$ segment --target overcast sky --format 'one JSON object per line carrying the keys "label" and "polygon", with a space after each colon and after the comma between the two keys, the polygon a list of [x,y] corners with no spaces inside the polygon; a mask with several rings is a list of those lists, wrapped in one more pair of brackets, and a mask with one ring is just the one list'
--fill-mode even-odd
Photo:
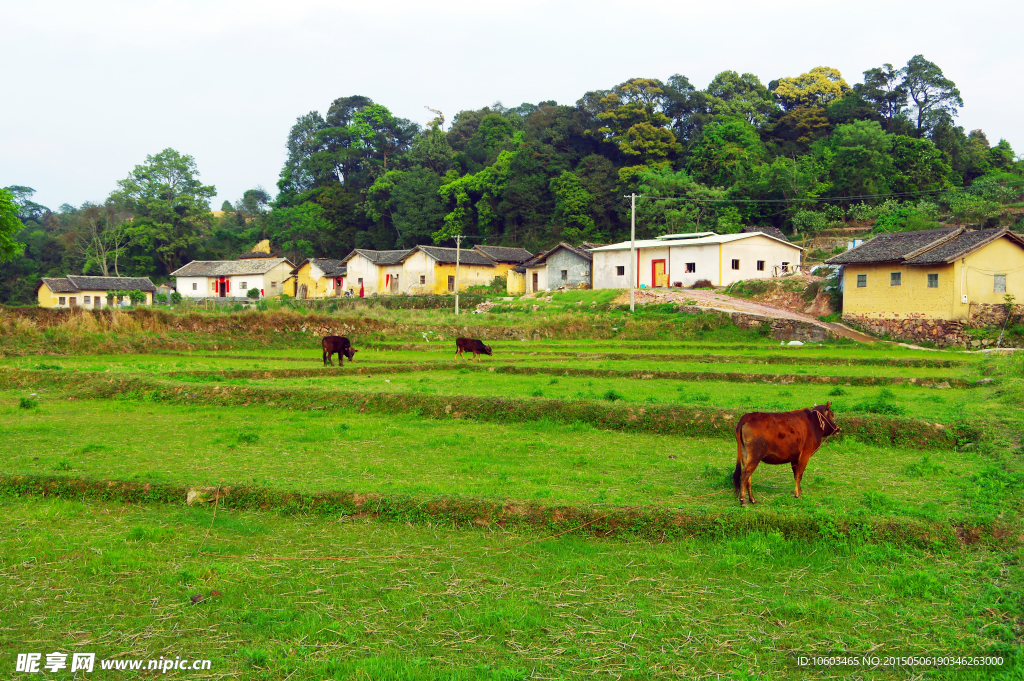
{"label": "overcast sky", "polygon": [[632,77],[666,78],[678,72],[702,88],[721,70],[756,73],[764,83],[823,65],[839,68],[850,85],[861,80],[863,70],[888,62],[900,67],[917,53],[938,64],[959,87],[965,103],[958,122],[967,129],[983,128],[993,144],[1002,137],[1024,153],[1024,92],[1019,71],[1023,52],[1019,38],[1024,2],[772,0],[674,0],[562,2],[531,0],[495,3],[469,1],[183,0],[35,0],[5,5],[0,57],[4,95],[0,100],[0,186],[27,185],[37,190],[35,200],[49,207],[103,200],[135,165],[168,146],[195,157],[204,182],[218,187],[212,209],[259,184],[275,193],[289,129],[297,117],[314,109],[324,114],[334,98],[360,93],[423,125],[433,117],[423,106],[442,110],[449,122],[455,113],[500,101],[508,106],[550,100],[572,104],[587,90],[606,89]]}

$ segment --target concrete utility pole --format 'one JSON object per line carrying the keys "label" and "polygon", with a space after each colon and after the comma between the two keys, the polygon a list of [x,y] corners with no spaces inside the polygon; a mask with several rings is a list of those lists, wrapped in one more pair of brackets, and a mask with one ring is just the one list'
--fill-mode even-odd
{"label": "concrete utility pole", "polygon": [[635,311],[636,257],[635,244],[635,209],[636,193],[631,193],[631,229],[630,270],[630,309],[631,313]]}
{"label": "concrete utility pole", "polygon": [[455,315],[459,315],[459,293],[458,280],[460,257],[460,247],[462,235],[455,236],[457,246],[456,247],[456,266],[454,282],[455,296]]}

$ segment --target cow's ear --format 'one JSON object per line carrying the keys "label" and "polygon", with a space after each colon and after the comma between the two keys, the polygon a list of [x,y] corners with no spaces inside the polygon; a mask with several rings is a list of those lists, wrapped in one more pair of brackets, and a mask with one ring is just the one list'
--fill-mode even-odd
{"label": "cow's ear", "polygon": [[831,401],[828,401],[826,405],[826,406],[831,412]]}

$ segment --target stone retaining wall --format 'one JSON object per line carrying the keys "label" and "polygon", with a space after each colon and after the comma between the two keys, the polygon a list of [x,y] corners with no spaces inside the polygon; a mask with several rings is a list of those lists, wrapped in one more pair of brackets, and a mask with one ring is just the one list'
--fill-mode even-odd
{"label": "stone retaining wall", "polygon": [[681,305],[678,311],[694,314],[710,311],[717,311],[729,316],[737,327],[745,329],[754,329],[759,328],[764,324],[770,325],[770,335],[777,340],[783,341],[798,340],[804,342],[823,342],[834,334],[825,328],[805,321],[783,318],[776,318],[750,313],[744,313],[704,307]]}
{"label": "stone retaining wall", "polygon": [[[842,319],[853,323],[866,331],[878,335],[887,335],[895,339],[916,342],[933,342],[937,347],[958,346],[976,348],[994,346],[996,341],[992,339],[982,339],[972,338],[967,332],[967,328],[1001,328],[1006,320],[1006,310],[1003,305],[972,304],[969,321],[932,319],[913,314],[901,319],[881,319],[852,314],[844,314]],[[1015,320],[1024,319],[1024,305],[1017,305],[1014,309]]]}
{"label": "stone retaining wall", "polygon": [[[982,304],[972,303],[970,306],[970,315],[968,325],[973,328],[1002,327],[1006,321],[1007,311],[1006,306],[999,304]],[[1013,306],[1012,311],[1015,322],[1024,319],[1024,305],[1019,304]]]}

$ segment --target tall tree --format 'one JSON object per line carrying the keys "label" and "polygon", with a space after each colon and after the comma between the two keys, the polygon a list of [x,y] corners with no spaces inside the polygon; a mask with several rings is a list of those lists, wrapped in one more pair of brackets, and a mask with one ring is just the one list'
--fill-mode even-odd
{"label": "tall tree", "polygon": [[84,258],[83,273],[95,267],[105,278],[113,270],[115,276],[121,276],[119,266],[122,257],[130,246],[132,241],[130,216],[123,206],[109,200],[102,205],[86,204],[80,213],[80,218],[84,228],[79,234],[76,246],[79,253]]}
{"label": "tall tree", "polygon": [[134,216],[129,233],[138,244],[153,251],[168,273],[178,268],[200,240],[203,227],[209,225],[212,217],[208,202],[216,193],[215,186],[202,184],[198,178],[199,173],[193,158],[168,148],[155,155],[147,156],[146,163],[136,166],[126,179],[118,181],[118,189],[111,196],[112,201],[121,205]]}
{"label": "tall tree", "polygon": [[631,166],[663,162],[680,150],[675,137],[666,126],[672,120],[661,111],[664,101],[664,90],[661,82],[654,79],[634,78],[617,86],[600,101],[601,110],[596,117],[605,123],[599,130],[607,140],[613,143]]}
{"label": "tall tree", "polygon": [[10,261],[24,251],[24,245],[17,242],[14,237],[22,228],[22,223],[18,216],[19,207],[15,200],[12,192],[5,189],[0,189],[0,262]]}
{"label": "tall tree", "polygon": [[916,110],[914,114],[917,132],[919,136],[929,133],[944,116],[956,117],[959,108],[964,105],[959,91],[953,82],[944,76],[942,70],[935,64],[927,60],[921,55],[913,56],[901,71],[903,78],[901,86],[906,92]]}
{"label": "tall tree", "polygon": [[720,117],[741,117],[752,125],[759,126],[768,120],[778,109],[769,90],[764,86],[756,75],[747,73],[741,75],[733,71],[724,71],[714,78],[705,91],[708,108],[713,115]]}
{"label": "tall tree", "polygon": [[872,68],[863,72],[864,82],[858,89],[860,95],[863,100],[869,103],[882,119],[883,125],[887,131],[892,131],[897,120],[901,119],[905,116],[907,104],[907,91],[902,82],[902,71],[889,63],[885,63],[882,67]]}
{"label": "tall tree", "polygon": [[826,107],[831,103],[844,97],[850,89],[839,70],[825,66],[813,67],[809,72],[796,77],[785,77],[772,84],[772,92],[778,99],[785,110],[789,111],[799,107]]}

